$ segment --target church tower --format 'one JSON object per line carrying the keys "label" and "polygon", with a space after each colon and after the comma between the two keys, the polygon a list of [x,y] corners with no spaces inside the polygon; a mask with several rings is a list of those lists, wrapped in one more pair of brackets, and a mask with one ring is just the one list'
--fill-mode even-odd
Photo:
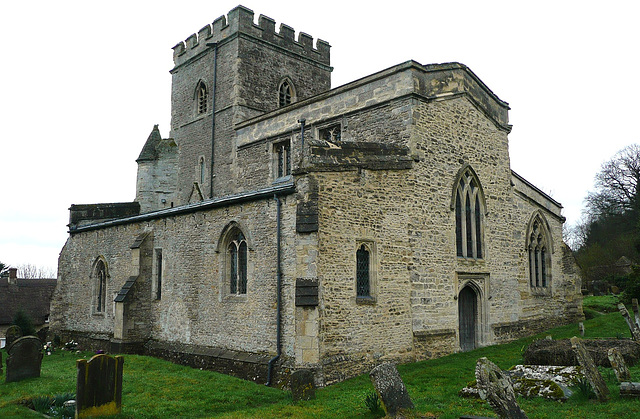
{"label": "church tower", "polygon": [[176,199],[176,205],[238,193],[236,180],[243,172],[236,168],[236,146],[234,125],[247,120],[326,91],[330,89],[330,45],[318,39],[314,48],[312,37],[300,31],[296,41],[294,29],[282,23],[276,33],[274,19],[261,15],[255,25],[253,11],[240,5],[212,23],[173,47],[172,91],[171,100],[171,137],[179,148]]}

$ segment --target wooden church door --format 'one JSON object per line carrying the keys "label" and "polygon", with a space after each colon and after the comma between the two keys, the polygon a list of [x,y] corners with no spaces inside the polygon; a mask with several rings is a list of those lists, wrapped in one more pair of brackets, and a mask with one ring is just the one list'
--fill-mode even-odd
{"label": "wooden church door", "polygon": [[463,288],[458,297],[459,319],[459,326],[460,346],[462,351],[468,351],[476,348],[476,336],[477,314],[477,296],[475,292],[471,287],[468,286]]}

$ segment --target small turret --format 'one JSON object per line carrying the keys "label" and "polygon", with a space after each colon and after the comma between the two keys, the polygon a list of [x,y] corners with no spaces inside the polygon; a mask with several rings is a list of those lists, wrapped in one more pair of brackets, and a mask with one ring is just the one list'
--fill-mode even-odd
{"label": "small turret", "polygon": [[177,168],[178,148],[173,138],[162,139],[158,126],[155,125],[143,147],[137,160],[138,166],[136,192],[135,201],[139,203],[141,213],[151,212],[172,206],[175,198],[177,175]]}

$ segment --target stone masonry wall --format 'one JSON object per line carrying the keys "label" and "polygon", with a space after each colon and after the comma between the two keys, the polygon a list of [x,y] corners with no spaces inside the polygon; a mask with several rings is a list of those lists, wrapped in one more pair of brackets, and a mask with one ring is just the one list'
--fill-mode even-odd
{"label": "stone masonry wall", "polygon": [[[64,332],[74,333],[108,341],[113,335],[114,314],[113,299],[134,269],[130,247],[143,231],[152,231],[153,249],[162,249],[164,264],[161,300],[152,299],[148,266],[142,270],[136,284],[146,295],[138,296],[137,304],[144,302],[151,308],[136,313],[135,324],[146,323],[149,338],[156,341],[220,348],[240,352],[267,354],[275,354],[276,246],[276,200],[270,198],[221,208],[83,232],[70,236],[60,256],[60,280],[52,305],[52,327],[57,333]],[[294,328],[292,297],[295,269],[295,200],[290,197],[282,197],[282,237],[284,306],[283,311],[284,357],[292,357]],[[225,245],[220,243],[224,229],[232,222],[242,228],[249,246],[247,295],[228,295],[228,285],[223,272]],[[98,257],[104,258],[108,268],[106,314],[96,314],[91,310],[96,281],[91,278],[92,266]],[[148,249],[141,257],[152,258],[152,252]]]}

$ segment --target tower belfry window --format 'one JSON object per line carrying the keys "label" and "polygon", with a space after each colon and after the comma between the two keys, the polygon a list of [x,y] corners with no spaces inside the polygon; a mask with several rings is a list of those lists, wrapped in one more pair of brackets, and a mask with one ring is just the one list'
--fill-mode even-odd
{"label": "tower belfry window", "polygon": [[206,87],[204,83],[200,81],[197,88],[197,98],[198,114],[204,114],[207,112],[208,100],[208,92]]}
{"label": "tower belfry window", "polygon": [[293,91],[290,83],[286,80],[280,85],[279,92],[279,106],[282,107],[286,106],[292,103]]}

